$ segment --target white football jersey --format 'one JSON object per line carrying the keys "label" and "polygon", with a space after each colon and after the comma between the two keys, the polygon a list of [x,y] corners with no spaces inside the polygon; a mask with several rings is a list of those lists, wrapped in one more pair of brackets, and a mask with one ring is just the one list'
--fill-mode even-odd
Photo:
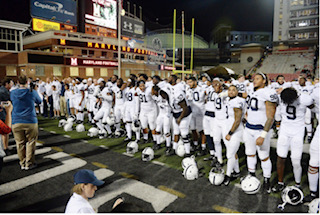
{"label": "white football jersey", "polygon": [[93,84],[91,84],[87,89],[88,94],[88,98],[90,99],[94,99],[94,94],[93,96],[95,89],[96,86]]}
{"label": "white football jersey", "polygon": [[319,104],[319,89],[315,89],[315,91],[314,89],[311,95],[312,100],[313,98],[313,102],[315,106],[312,110],[313,112],[317,114],[317,118],[319,122],[320,118],[319,120],[319,107],[320,109]]}
{"label": "white football jersey", "polygon": [[202,87],[198,86],[195,88],[190,89],[191,93],[191,99],[189,99],[193,114],[199,114],[203,115],[204,113],[205,94],[205,90]]}
{"label": "white football jersey", "polygon": [[266,106],[265,102],[267,101],[275,103],[278,103],[278,96],[275,91],[275,90],[265,87],[252,92],[247,98],[247,122],[252,125],[261,125],[262,126],[262,130],[264,126],[267,119],[266,112]]}
{"label": "white football jersey", "polygon": [[293,103],[289,105],[285,104],[281,101],[280,100],[281,120],[282,118],[280,128],[284,129],[285,127],[285,131],[290,133],[294,135],[297,131],[304,130],[305,124],[305,115],[307,107],[314,103],[313,102],[311,96],[302,93]]}
{"label": "white football jersey", "polygon": [[[227,119],[227,108],[226,104],[227,100],[228,97],[220,97],[219,94],[215,93],[214,94],[215,110],[215,118],[219,120],[223,120]],[[222,94],[224,92],[223,90]]]}
{"label": "white football jersey", "polygon": [[125,97],[126,89],[122,90],[120,90],[120,88],[116,85],[112,87],[112,91],[114,92],[115,96],[115,105],[123,105],[125,102]]}
{"label": "white football jersey", "polygon": [[[98,94],[98,96],[102,101],[102,107],[106,106],[110,106],[112,103],[112,90],[108,87],[104,87],[102,91]],[[109,94],[111,95],[108,95]]]}
{"label": "white football jersey", "polygon": [[144,92],[139,89],[140,90],[137,90],[136,89],[139,100],[138,99],[140,106],[140,110],[143,111],[154,111],[152,110],[156,109],[156,104],[152,97],[151,92],[151,87],[146,87],[145,91]]}
{"label": "white football jersey", "polygon": [[254,86],[252,82],[251,81],[247,87],[247,93],[248,95],[252,93],[253,93],[254,89]]}
{"label": "white football jersey", "polygon": [[183,84],[179,83],[173,86],[171,84],[170,94],[169,99],[170,97],[170,105],[172,109],[173,112],[176,113],[182,112],[183,109],[180,107],[179,103],[184,100],[185,100],[188,106],[188,102],[186,98],[185,87]]}
{"label": "white football jersey", "polygon": [[170,94],[170,90],[171,86],[170,88],[171,85],[168,83],[164,81],[161,81],[156,85],[159,86],[160,89],[165,91],[168,95]]}
{"label": "white football jersey", "polygon": [[274,82],[270,84],[271,88],[276,90],[281,88],[285,89],[286,88],[292,87],[292,86],[291,82],[284,82],[282,85],[277,82]]}
{"label": "white football jersey", "polygon": [[312,92],[314,88],[314,86],[312,85],[306,86],[302,86],[298,85],[295,87],[298,92],[303,93],[310,95]]}
{"label": "white football jersey", "polygon": [[130,106],[135,104],[135,98],[134,98],[136,91],[135,87],[131,87],[133,88],[128,89],[125,94],[126,102],[126,106],[127,104],[129,108]]}
{"label": "white football jersey", "polygon": [[81,91],[85,91],[85,87],[83,83],[79,83],[81,84],[76,84],[74,87],[74,91],[76,99],[77,98],[82,98],[82,96]]}
{"label": "white football jersey", "polygon": [[[235,98],[231,99],[228,97],[227,100],[226,105],[227,103],[227,114],[226,127],[228,131],[231,129],[233,124],[235,120],[234,108],[238,108],[242,110],[242,114],[241,119],[243,118],[246,111],[246,103],[245,99],[237,96]],[[237,130],[242,129],[243,129],[242,121],[237,129]]]}
{"label": "white football jersey", "polygon": [[[159,96],[153,96],[154,99],[159,109],[159,115],[162,114],[163,114],[167,115],[171,113],[171,108],[169,103],[167,99],[163,98],[160,94],[160,93],[159,91]],[[163,91],[165,92],[164,89]]]}
{"label": "white football jersey", "polygon": [[207,111],[214,112],[215,110],[215,91],[213,87],[211,86],[210,86],[206,89],[205,93],[206,91],[206,97],[205,110]]}
{"label": "white football jersey", "polygon": [[237,81],[239,80],[234,80],[232,83],[232,85],[236,86],[237,89],[239,93],[243,93],[247,92],[247,81],[241,82]]}

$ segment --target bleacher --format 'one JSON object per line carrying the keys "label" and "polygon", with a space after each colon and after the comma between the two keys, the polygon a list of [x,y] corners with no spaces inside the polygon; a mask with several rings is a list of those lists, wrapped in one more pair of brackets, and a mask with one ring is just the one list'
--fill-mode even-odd
{"label": "bleacher", "polygon": [[276,77],[276,76],[280,74],[284,75],[286,80],[289,81],[298,78],[298,77],[302,70],[308,70],[313,71],[314,54],[314,50],[307,47],[303,47],[301,48],[294,48],[274,51],[266,57],[262,63],[261,67],[257,69],[257,72],[262,72],[268,74],[269,78],[272,79]]}

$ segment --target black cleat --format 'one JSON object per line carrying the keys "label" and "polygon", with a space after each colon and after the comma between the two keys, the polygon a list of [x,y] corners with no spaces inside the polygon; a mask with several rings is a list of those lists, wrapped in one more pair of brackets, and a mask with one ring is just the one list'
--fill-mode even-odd
{"label": "black cleat", "polygon": [[203,156],[207,154],[207,151],[202,149],[200,149],[197,154],[197,156]]}
{"label": "black cleat", "polygon": [[231,180],[229,176],[225,175],[225,177],[223,183],[225,186],[228,186]]}
{"label": "black cleat", "polygon": [[249,172],[249,175],[256,177],[256,176],[255,172]]}
{"label": "black cleat", "polygon": [[302,200],[305,202],[310,202],[315,199],[319,197],[318,196],[317,192],[313,192],[311,191],[309,195],[308,195]]}
{"label": "black cleat", "polygon": [[184,156],[184,158],[191,157],[191,154],[187,154],[187,152]]}
{"label": "black cleat", "polygon": [[241,177],[240,176],[240,172],[236,173],[238,172],[232,172],[230,177],[234,179]]}
{"label": "black cleat", "polygon": [[271,192],[270,178],[269,180],[269,178],[264,178],[263,189],[264,192],[268,194],[272,193]]}
{"label": "black cleat", "polygon": [[210,157],[203,158],[204,161],[208,161],[216,159],[215,158],[215,156],[213,155],[208,156]]}
{"label": "black cleat", "polygon": [[152,148],[154,150],[159,150],[161,147],[161,145],[156,143],[155,143]]}
{"label": "black cleat", "polygon": [[139,139],[141,140],[137,143],[141,144],[144,144],[148,142],[148,140],[141,138],[143,139]]}
{"label": "black cleat", "polygon": [[127,137],[127,138],[124,139],[124,142],[131,142],[132,140],[132,139]]}
{"label": "black cleat", "polygon": [[308,143],[310,144],[312,140],[312,136],[308,136],[307,139]]}
{"label": "black cleat", "polygon": [[171,148],[167,148],[165,152],[166,156],[171,156],[175,154],[175,151]]}
{"label": "black cleat", "polygon": [[279,183],[279,182],[272,187],[272,192],[277,193],[282,191],[285,187],[284,183]]}

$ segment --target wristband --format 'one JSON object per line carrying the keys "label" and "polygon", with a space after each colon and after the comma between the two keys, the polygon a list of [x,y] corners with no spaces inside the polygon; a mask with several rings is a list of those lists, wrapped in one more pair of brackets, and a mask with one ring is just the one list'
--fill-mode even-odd
{"label": "wristband", "polygon": [[228,134],[231,136],[234,132],[233,132],[230,130]]}
{"label": "wristband", "polygon": [[263,130],[261,134],[260,133],[260,137],[264,138],[265,139],[268,133],[268,132]]}

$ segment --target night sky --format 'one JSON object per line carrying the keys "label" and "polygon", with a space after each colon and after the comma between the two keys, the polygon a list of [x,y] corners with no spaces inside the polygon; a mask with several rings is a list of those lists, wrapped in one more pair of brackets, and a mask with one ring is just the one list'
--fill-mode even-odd
{"label": "night sky", "polygon": [[[249,31],[268,31],[272,32],[273,24],[273,18],[274,0],[160,0],[130,0],[131,4],[131,11],[133,14],[133,3],[137,4],[137,16],[139,13],[138,6],[142,6],[143,16],[147,30],[152,30],[166,28],[172,28],[173,13],[173,9],[177,9],[177,27],[181,29],[181,10],[185,11],[185,26],[186,30],[191,31],[191,18],[195,18],[195,33],[201,36],[208,41],[210,40],[210,34],[211,30],[221,23],[232,25],[232,30]],[[25,23],[29,23],[30,18],[29,0],[1,0],[0,15],[0,19],[8,20]],[[124,7],[127,11],[127,0],[125,0]]]}

